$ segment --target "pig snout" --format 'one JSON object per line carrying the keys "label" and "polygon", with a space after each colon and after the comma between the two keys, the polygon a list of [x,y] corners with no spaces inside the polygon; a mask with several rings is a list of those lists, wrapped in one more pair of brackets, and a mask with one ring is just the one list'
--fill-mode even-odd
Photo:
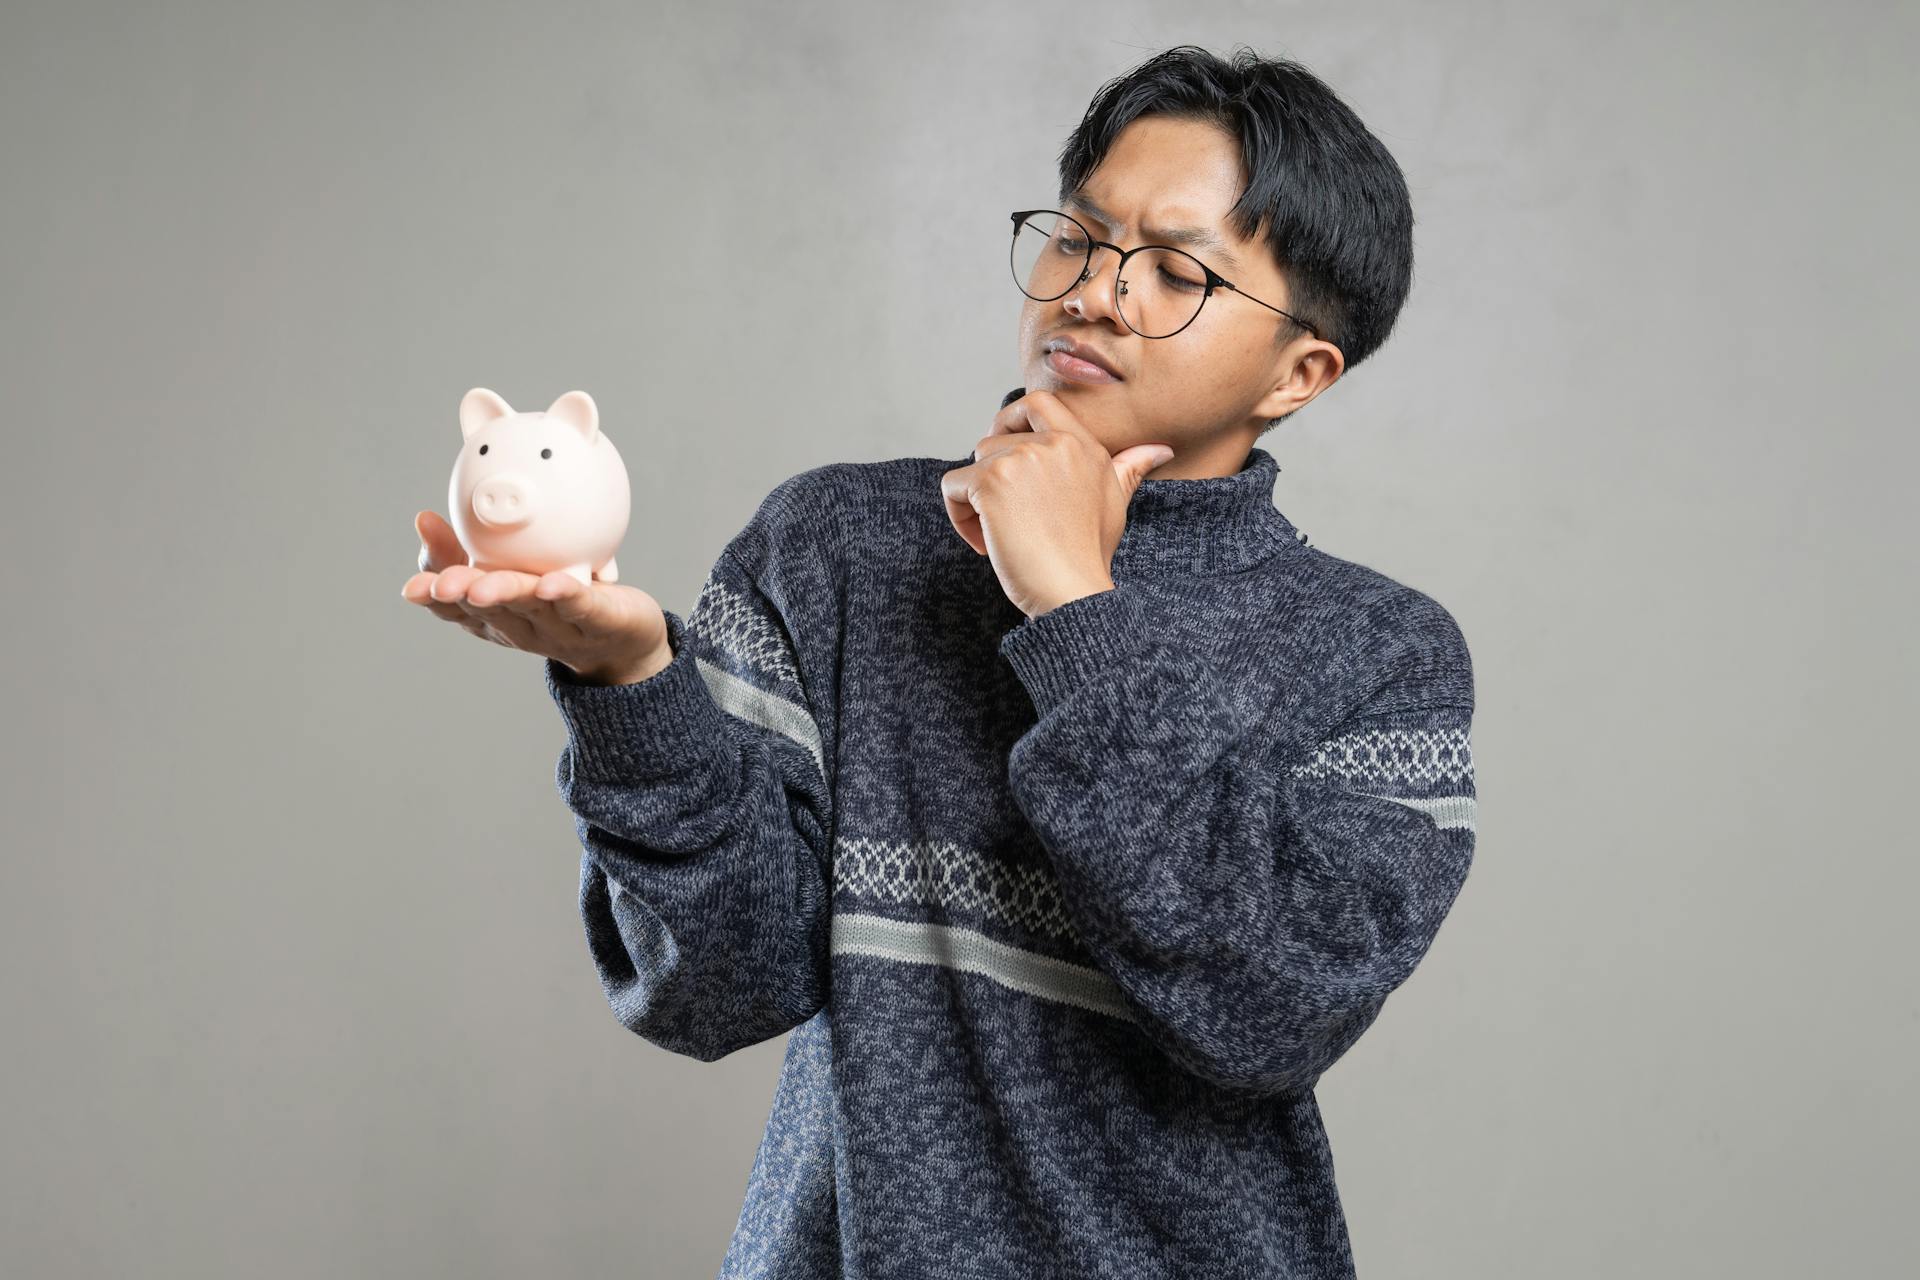
{"label": "pig snout", "polygon": [[531,519],[535,510],[535,490],[531,484],[515,475],[503,474],[489,477],[474,487],[472,506],[475,517],[487,526],[508,527],[525,523]]}

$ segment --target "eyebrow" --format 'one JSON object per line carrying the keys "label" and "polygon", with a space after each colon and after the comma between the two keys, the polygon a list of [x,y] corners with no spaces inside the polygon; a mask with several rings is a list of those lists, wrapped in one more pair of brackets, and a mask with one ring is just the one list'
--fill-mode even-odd
{"label": "eyebrow", "polygon": [[[1205,249],[1234,270],[1239,270],[1240,263],[1230,248],[1216,232],[1201,228],[1163,228],[1141,227],[1141,235],[1150,242],[1159,242]],[[1113,216],[1084,194],[1076,193],[1067,197],[1067,203],[1078,207],[1109,228],[1120,225]]]}

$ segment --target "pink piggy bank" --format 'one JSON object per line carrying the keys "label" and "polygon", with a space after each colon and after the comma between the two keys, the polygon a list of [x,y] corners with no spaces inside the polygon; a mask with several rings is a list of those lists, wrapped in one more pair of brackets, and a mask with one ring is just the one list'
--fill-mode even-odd
{"label": "pink piggy bank", "polygon": [[449,492],[450,523],[475,569],[511,569],[539,575],[560,569],[584,582],[618,580],[614,555],[626,532],[630,515],[630,481],[616,446],[599,430],[597,408],[587,392],[576,390],[559,397],[545,412],[516,412],[500,395],[478,386],[465,394],[458,410],[464,443],[454,465]]}

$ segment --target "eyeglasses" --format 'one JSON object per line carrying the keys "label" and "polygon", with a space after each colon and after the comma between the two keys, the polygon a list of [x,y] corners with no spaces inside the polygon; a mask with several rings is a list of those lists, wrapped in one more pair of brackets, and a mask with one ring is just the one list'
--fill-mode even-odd
{"label": "eyeglasses", "polygon": [[[1189,254],[1172,246],[1148,245],[1126,250],[1115,244],[1094,238],[1078,220],[1056,210],[1014,211],[1010,263],[1017,287],[1027,296],[1041,302],[1058,299],[1090,278],[1089,269],[1095,249],[1108,248],[1119,254],[1116,276],[1116,304],[1123,321],[1136,333],[1145,338],[1169,338],[1191,324],[1215,289],[1230,290],[1291,320],[1325,340],[1314,324],[1246,293]],[[1127,273],[1130,262],[1138,268],[1131,278]]]}

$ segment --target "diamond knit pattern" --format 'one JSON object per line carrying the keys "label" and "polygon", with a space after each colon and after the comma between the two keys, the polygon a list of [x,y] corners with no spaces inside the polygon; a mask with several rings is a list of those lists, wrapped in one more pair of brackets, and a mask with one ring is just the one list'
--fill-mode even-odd
{"label": "diamond knit pattern", "polygon": [[763,614],[755,610],[746,594],[730,589],[720,576],[709,574],[686,621],[689,628],[702,634],[717,650],[732,656],[736,664],[762,672],[764,679],[791,687],[798,687],[799,678],[791,653],[777,626]]}
{"label": "diamond knit pattern", "polygon": [[1054,874],[1043,866],[1008,864],[947,841],[896,841],[859,837],[842,839],[835,848],[835,887],[853,896],[886,902],[936,905],[947,911],[974,915],[1027,932],[1072,939],[1074,933]]}
{"label": "diamond knit pattern", "polygon": [[1473,766],[1468,730],[1462,726],[1439,730],[1388,728],[1346,734],[1322,743],[1311,760],[1294,767],[1299,776],[1423,790],[1438,785],[1457,786],[1472,780]]}

